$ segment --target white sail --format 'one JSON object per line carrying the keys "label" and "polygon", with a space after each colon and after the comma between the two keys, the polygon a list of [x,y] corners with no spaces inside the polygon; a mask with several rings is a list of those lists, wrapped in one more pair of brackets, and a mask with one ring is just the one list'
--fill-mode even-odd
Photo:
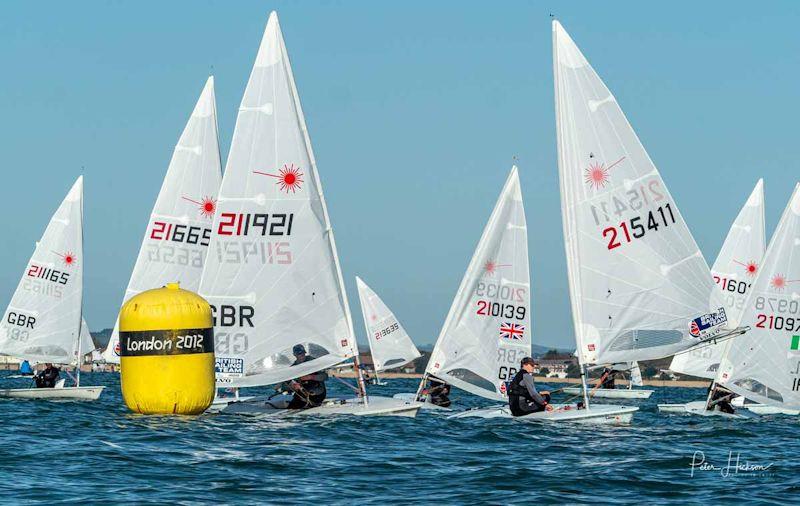
{"label": "white sail", "polygon": [[751,328],[748,332],[726,343],[726,353],[721,362],[716,381],[737,393],[753,401],[795,409],[800,408],[800,253],[800,185],[797,185],[774,233],[752,286],[741,319],[741,324]]}
{"label": "white sail", "polygon": [[[306,127],[277,16],[274,11],[270,16],[240,107],[214,221],[211,244],[199,291],[215,308],[215,349],[219,384],[235,386],[250,386],[276,383],[339,363],[357,353],[350,314],[331,227]],[[292,347],[301,343],[315,359],[293,368]]]}
{"label": "white sail", "polygon": [[[180,282],[182,288],[197,292],[211,234],[211,226],[217,205],[217,199],[221,178],[221,165],[219,151],[213,75],[207,81],[174,151],[159,193],[152,211],[137,259],[124,296],[123,303],[142,291],[163,286],[171,282]],[[104,355],[105,360],[110,363],[119,363],[119,333],[117,320]]]}
{"label": "white sail", "polygon": [[727,321],[721,295],[715,286],[706,263],[658,171],[641,144],[613,96],[558,21],[553,21],[554,66],[559,164],[563,222],[573,316],[580,361],[584,364],[620,362],[660,358],[688,348],[719,333]]}
{"label": "white sail", "polygon": [[10,355],[33,362],[47,362],[70,365],[74,360],[74,351],[80,330],[83,282],[83,248],[82,225],[83,183],[82,175],[77,180],[53,216],[26,267],[16,290],[5,312],[0,333],[0,354]]}
{"label": "white sail", "polygon": [[420,357],[420,353],[403,327],[393,313],[370,287],[360,278],[356,277],[359,299],[374,365],[374,371],[379,372],[389,369],[401,367]]}
{"label": "white sail", "polygon": [[521,359],[531,354],[530,285],[526,222],[517,168],[513,167],[483,233],[453,302],[426,369],[426,373],[486,399],[504,400],[505,380],[511,379],[519,367]]}
{"label": "white sail", "polygon": [[89,330],[87,322],[83,318],[81,321],[80,338],[80,342],[75,341],[73,349],[73,360],[75,363],[79,359],[79,355],[84,356],[95,350],[95,346]]}
{"label": "white sail", "polygon": [[631,386],[643,386],[643,381],[641,371],[638,362],[633,361],[630,365],[631,366],[629,370],[630,380]]}
{"label": "white sail", "polygon": [[[734,221],[711,270],[714,281],[722,291],[727,315],[731,326],[738,325],[746,300],[749,288],[758,271],[765,249],[764,201],[763,180],[760,179]],[[675,355],[670,366],[671,370],[678,373],[711,379],[715,378],[726,343],[715,344],[702,344],[686,352]]]}

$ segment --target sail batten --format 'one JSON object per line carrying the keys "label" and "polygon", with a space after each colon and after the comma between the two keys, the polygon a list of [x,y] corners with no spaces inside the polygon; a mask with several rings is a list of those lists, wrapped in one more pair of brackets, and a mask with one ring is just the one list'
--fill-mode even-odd
{"label": "sail batten", "polygon": [[[711,271],[713,279],[722,293],[725,306],[731,326],[738,325],[750,287],[760,267],[765,250],[764,200],[763,181],[759,180],[735,219],[726,237]],[[725,342],[700,346],[675,356],[670,365],[670,370],[678,373],[711,379],[716,377],[721,359],[725,348]]]}
{"label": "sail batten", "polygon": [[[211,236],[211,223],[219,205],[218,194],[221,176],[214,84],[214,77],[209,77],[178,141],[150,216],[143,240],[124,296],[123,303],[138,293],[174,282],[180,282],[183,289],[197,291]],[[119,363],[119,323],[117,320],[103,357],[107,362]]]}
{"label": "sail batten", "polygon": [[751,328],[745,334],[727,341],[715,380],[731,390],[753,401],[794,409],[800,408],[800,256],[796,253],[800,245],[800,183],[795,188],[776,228],[748,294],[741,316],[740,323]]}
{"label": "sail batten", "polygon": [[[241,102],[219,197],[219,210],[215,216],[210,247],[200,286],[200,294],[216,306],[215,339],[218,384],[229,386],[255,386],[275,383],[332,366],[357,354],[350,313],[332,230],[306,125],[277,15],[273,12],[270,16]],[[314,360],[294,366],[292,348],[301,344]]]}
{"label": "sail batten", "polygon": [[520,360],[531,353],[530,283],[527,240],[527,228],[517,167],[513,167],[483,232],[451,306],[427,366],[425,373],[476,395],[502,401],[505,397],[505,381],[511,379],[519,367]]}
{"label": "sail batten", "polygon": [[9,355],[35,363],[48,362],[62,364],[74,364],[80,336],[82,319],[81,314],[84,266],[82,209],[83,205],[83,179],[81,175],[76,181],[63,201],[52,217],[26,266],[21,279],[0,324],[0,354]]}
{"label": "sail batten", "polygon": [[394,314],[371,288],[361,279],[361,278],[356,277],[359,298],[367,336],[373,359],[374,370],[378,372],[401,367],[413,361],[421,355],[409,336]]}
{"label": "sail batten", "polygon": [[711,279],[707,265],[657,169],[611,93],[558,21],[553,21],[553,53],[558,155],[563,225],[572,311],[579,359],[582,364],[603,364],[660,358],[688,348],[724,329],[727,320],[721,298]]}

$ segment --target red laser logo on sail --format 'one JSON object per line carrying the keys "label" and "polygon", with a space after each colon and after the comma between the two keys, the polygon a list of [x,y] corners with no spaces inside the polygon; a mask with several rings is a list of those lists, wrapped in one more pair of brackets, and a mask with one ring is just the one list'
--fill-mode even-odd
{"label": "red laser logo on sail", "polygon": [[484,265],[484,269],[486,273],[490,275],[496,273],[497,268],[511,266],[511,264],[499,264],[492,260],[488,260]]}
{"label": "red laser logo on sail", "polygon": [[758,270],[758,266],[756,262],[751,260],[746,263],[744,263],[734,259],[733,262],[745,268],[745,271],[748,276],[753,277],[755,276]]}
{"label": "red laser logo on sail", "polygon": [[787,280],[784,274],[777,274],[773,276],[770,282],[770,286],[776,291],[781,292],[785,289],[788,284],[796,282],[800,280]]}
{"label": "red laser logo on sail", "polygon": [[212,219],[217,207],[216,202],[212,197],[208,196],[203,197],[200,202],[189,198],[185,196],[182,196],[183,199],[188,201],[198,206],[201,214],[202,215],[207,218]]}
{"label": "red laser logo on sail", "polygon": [[586,183],[591,187],[598,189],[605,187],[610,178],[610,170],[619,163],[624,160],[625,156],[618,160],[607,167],[605,167],[605,163],[595,162],[591,163],[588,168],[584,170],[584,178]]}
{"label": "red laser logo on sail", "polygon": [[77,263],[77,260],[75,256],[72,252],[68,251],[62,254],[54,251],[53,253],[61,257],[63,262],[66,267],[71,267]]}
{"label": "red laser logo on sail", "polygon": [[253,173],[272,177],[277,179],[276,185],[279,185],[281,191],[296,193],[296,191],[302,189],[302,183],[304,183],[302,177],[304,174],[299,167],[295,167],[292,163],[288,165],[284,165],[283,168],[279,169],[278,174],[274,174],[257,171],[253,171]]}

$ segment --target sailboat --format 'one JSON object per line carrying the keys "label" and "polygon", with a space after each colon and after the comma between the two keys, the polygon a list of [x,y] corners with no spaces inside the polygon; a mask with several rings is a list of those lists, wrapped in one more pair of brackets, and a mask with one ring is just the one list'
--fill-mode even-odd
{"label": "sailboat", "polygon": [[[82,357],[95,350],[95,346],[89,330],[88,325],[85,319],[82,319],[80,334],[80,340],[75,340],[72,353],[75,358],[76,364],[80,364],[82,361]],[[15,374],[4,377],[8,379],[25,378],[31,378],[30,374]]]}
{"label": "sailboat", "polygon": [[381,385],[378,373],[391,369],[403,367],[421,356],[419,351],[394,314],[371,288],[360,278],[356,277],[358,293],[365,327],[373,361],[376,383]]}
{"label": "sailboat", "polygon": [[[800,257],[796,254],[800,241],[800,185],[797,185],[775,231],[750,288],[741,317],[741,323],[751,328],[744,335],[726,343],[714,382],[744,398],[773,410],[760,410],[762,414],[782,413],[796,416],[800,410],[800,321]],[[707,409],[708,400],[687,404],[685,412],[709,416],[742,417],[742,412],[733,415]]]}
{"label": "sailboat", "polygon": [[[625,374],[629,377],[627,387],[605,388],[595,388],[590,391],[590,396],[597,398],[632,399],[646,399],[650,397],[654,391],[650,389],[632,388],[643,386],[641,371],[638,362],[634,361],[629,363],[611,365],[609,369]],[[582,395],[582,387],[565,387],[562,392],[572,395]]]}
{"label": "sailboat", "polygon": [[0,397],[40,399],[63,399],[96,400],[102,394],[103,386],[80,386],[80,358],[82,354],[81,336],[83,288],[83,179],[81,175],[77,180],[51,219],[29,262],[0,324],[0,353],[27,360],[32,363],[48,363],[78,366],[75,379],[76,387],[63,387],[63,380],[54,388],[24,388],[0,389]]}
{"label": "sailboat", "polygon": [[[217,383],[222,388],[252,387],[279,384],[293,378],[315,373],[353,359],[358,377],[357,398],[327,400],[322,406],[301,411],[301,415],[336,414],[415,416],[420,404],[379,397],[367,397],[358,362],[357,346],[333,234],[296,86],[276,13],[271,12],[239,110],[213,224],[210,248],[198,292],[210,302],[215,312],[215,344]],[[231,413],[271,414],[285,412],[286,396],[280,395],[269,398],[239,399],[218,398],[212,408]],[[301,344],[313,359],[294,366],[293,347]]]}
{"label": "sailboat", "polygon": [[80,339],[75,343],[74,356],[80,360],[82,354],[83,356],[95,350],[95,345],[88,327],[86,320],[82,318],[80,333]]}
{"label": "sailboat", "polygon": [[583,393],[588,412],[592,410],[586,385],[587,369],[616,363],[657,359],[677,353],[713,339],[722,339],[737,333],[729,324],[721,293],[714,284],[708,266],[657,169],[637,137],[614,97],[559,22],[553,20],[553,35],[556,110],[563,224],[572,310],[579,362],[582,369]]}
{"label": "sailboat", "polygon": [[[433,349],[417,393],[397,393],[394,398],[405,399],[424,398],[423,391],[428,380],[433,378],[484,398],[497,401],[505,399],[505,382],[513,378],[521,359],[531,354],[530,285],[526,222],[517,166],[513,166],[509,174],[471,259]],[[439,407],[425,401],[424,408],[435,409]]]}
{"label": "sailboat", "polygon": [[[207,81],[175,148],[154,207],[123,299],[123,303],[142,291],[163,286],[171,282],[180,282],[182,288],[197,292],[211,234],[211,225],[217,206],[216,198],[221,180],[221,166],[218,141],[217,121],[213,75]],[[119,363],[119,321],[117,319],[103,357],[108,363]]]}
{"label": "sailboat", "polygon": [[[727,316],[734,325],[739,323],[750,287],[758,272],[766,246],[764,216],[764,199],[763,180],[759,179],[733,223],[711,270],[712,277],[723,294]],[[683,353],[675,354],[669,369],[677,373],[715,380],[726,343],[722,342],[702,344]],[[686,404],[659,404],[658,409],[662,412],[684,412]]]}

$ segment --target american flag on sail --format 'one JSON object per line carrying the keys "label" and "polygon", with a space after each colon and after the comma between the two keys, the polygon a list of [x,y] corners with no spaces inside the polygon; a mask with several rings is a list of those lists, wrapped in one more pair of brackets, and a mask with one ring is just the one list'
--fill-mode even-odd
{"label": "american flag on sail", "polygon": [[506,322],[500,325],[500,337],[504,339],[521,340],[524,334],[525,328],[524,326],[519,324]]}

